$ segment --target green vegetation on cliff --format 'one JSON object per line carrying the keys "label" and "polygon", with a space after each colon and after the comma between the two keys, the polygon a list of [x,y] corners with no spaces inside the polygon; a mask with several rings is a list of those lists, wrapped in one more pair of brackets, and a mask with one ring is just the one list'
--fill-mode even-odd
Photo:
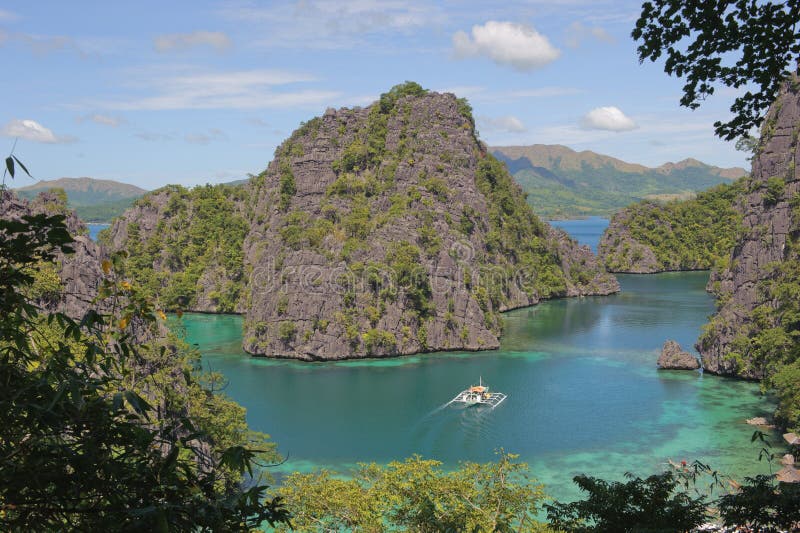
{"label": "green vegetation on cliff", "polygon": [[[739,369],[757,369],[758,374],[763,376],[765,387],[774,391],[778,400],[776,417],[781,425],[794,431],[800,430],[800,194],[796,192],[790,201],[791,221],[787,238],[784,260],[769,265],[767,276],[758,283],[758,290],[763,296],[760,303],[749,314],[749,321],[738,329],[729,347],[726,357],[734,361]],[[698,343],[705,343],[714,330],[715,324],[713,319]],[[723,302],[730,298],[730,294],[719,292],[717,298]]]}
{"label": "green vegetation on cliff", "polygon": [[703,270],[726,264],[737,237],[741,216],[735,208],[735,202],[740,198],[745,186],[745,180],[740,180],[730,185],[719,185],[701,193],[689,200],[667,202],[663,204],[649,201],[637,203],[629,206],[615,215],[603,236],[598,249],[598,254],[608,270],[614,272],[652,272],[686,270]]}
{"label": "green vegetation on cliff", "polygon": [[130,275],[150,296],[155,297],[167,309],[178,308],[230,312],[239,311],[244,274],[242,245],[249,227],[241,211],[244,206],[245,189],[239,186],[207,185],[189,189],[179,186],[168,186],[151,193],[136,202],[133,208],[101,234],[100,241],[117,250],[124,249],[129,256],[128,263]]}

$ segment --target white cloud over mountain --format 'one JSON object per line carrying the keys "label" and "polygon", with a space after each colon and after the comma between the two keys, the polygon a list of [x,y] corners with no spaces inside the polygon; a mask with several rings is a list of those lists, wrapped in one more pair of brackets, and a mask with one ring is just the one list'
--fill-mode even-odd
{"label": "white cloud over mountain", "polygon": [[638,126],[632,119],[627,116],[618,108],[614,106],[607,106],[593,109],[584,116],[581,121],[581,126],[586,129],[593,129],[619,132],[632,130],[637,128]]}
{"label": "white cloud over mountain", "polygon": [[59,136],[53,133],[53,131],[36,121],[29,119],[11,119],[3,128],[0,132],[3,136],[22,139],[34,142],[55,144],[73,142],[77,139],[70,136]]}

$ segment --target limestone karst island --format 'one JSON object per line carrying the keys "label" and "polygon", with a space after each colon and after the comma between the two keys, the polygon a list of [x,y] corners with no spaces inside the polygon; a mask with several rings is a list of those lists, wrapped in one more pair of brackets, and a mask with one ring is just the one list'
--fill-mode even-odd
{"label": "limestone karst island", "polygon": [[205,0],[189,5],[18,3],[0,6],[0,53],[5,67],[0,132],[5,148],[0,200],[0,531],[617,532],[800,532],[800,99],[800,0],[701,3],[669,0],[582,3],[370,1],[229,2]]}

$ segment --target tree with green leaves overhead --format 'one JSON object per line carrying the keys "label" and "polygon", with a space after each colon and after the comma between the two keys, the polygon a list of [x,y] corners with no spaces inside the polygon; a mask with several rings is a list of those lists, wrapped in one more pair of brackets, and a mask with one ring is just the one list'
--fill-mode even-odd
{"label": "tree with green leaves overhead", "polygon": [[[742,0],[655,0],[645,2],[631,36],[639,42],[638,53],[640,61],[655,61],[666,55],[664,67],[665,73],[686,79],[680,104],[695,110],[709,96],[713,95],[717,84],[746,90],[735,99],[731,109],[734,117],[727,122],[717,121],[715,125],[716,134],[727,140],[746,136],[753,127],[759,126],[766,111],[773,102],[781,85],[796,68],[800,55],[800,0],[772,1]],[[747,90],[753,85],[757,90]]]}

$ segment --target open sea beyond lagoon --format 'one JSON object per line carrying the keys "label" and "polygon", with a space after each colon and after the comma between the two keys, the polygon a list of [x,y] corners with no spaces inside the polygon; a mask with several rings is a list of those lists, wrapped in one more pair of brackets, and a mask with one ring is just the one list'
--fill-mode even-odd
{"label": "open sea beyond lagoon", "polygon": [[109,224],[93,223],[88,223],[87,225],[89,236],[93,241],[97,241],[98,234],[103,230],[109,227]]}
{"label": "open sea beyond lagoon", "polygon": [[557,220],[547,221],[553,226],[559,228],[569,233],[571,237],[583,245],[588,245],[596,255],[600,239],[603,233],[609,224],[609,220],[605,218],[593,216],[582,219],[573,219]]}
{"label": "open sea beyond lagoon", "polygon": [[[454,466],[460,461],[489,461],[498,448],[520,455],[551,496],[565,500],[579,495],[571,477],[584,471],[603,478],[618,478],[627,470],[644,476],[659,470],[670,460],[700,460],[723,472],[740,477],[770,470],[768,464],[758,461],[759,447],[749,441],[754,429],[745,423],[746,418],[771,414],[775,404],[759,393],[758,385],[694,372],[657,371],[656,358],[665,339],[674,339],[690,350],[714,304],[704,289],[708,272],[619,276],[623,292],[612,296],[548,301],[537,306],[505,313],[505,327],[500,350],[475,353],[440,353],[392,359],[311,364],[251,357],[241,350],[241,316],[186,314],[183,319],[187,341],[198,344],[205,368],[220,372],[230,381],[225,393],[247,408],[250,427],[270,434],[287,460],[273,474],[323,467],[345,470],[359,461],[389,462],[417,454]],[[457,393],[480,379],[509,398],[496,409],[441,407]]]}

